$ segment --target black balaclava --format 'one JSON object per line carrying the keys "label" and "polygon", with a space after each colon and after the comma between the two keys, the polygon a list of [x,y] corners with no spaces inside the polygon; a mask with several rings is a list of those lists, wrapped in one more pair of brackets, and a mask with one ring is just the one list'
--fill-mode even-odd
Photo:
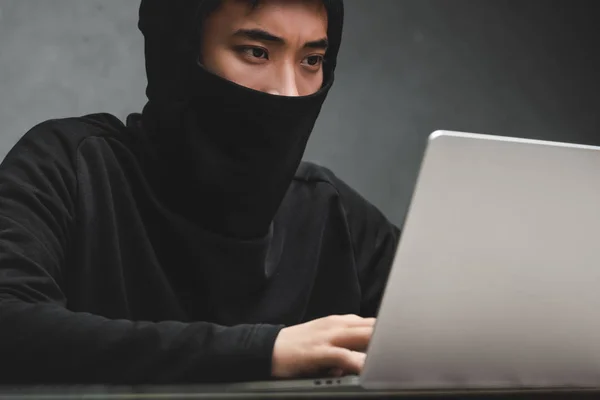
{"label": "black balaclava", "polygon": [[145,38],[145,52],[148,83],[146,94],[149,100],[142,113],[141,123],[152,181],[168,206],[189,220],[217,234],[246,239],[259,238],[269,234],[270,226],[304,153],[307,142],[328,92],[333,82],[337,55],[341,41],[343,20],[343,2],[339,0],[324,0],[328,15],[328,37],[330,45],[326,54],[324,84],[318,92],[310,96],[294,97],[277,96],[249,89],[219,77],[203,68],[198,62],[203,18],[219,4],[213,0],[141,0],[139,27]]}

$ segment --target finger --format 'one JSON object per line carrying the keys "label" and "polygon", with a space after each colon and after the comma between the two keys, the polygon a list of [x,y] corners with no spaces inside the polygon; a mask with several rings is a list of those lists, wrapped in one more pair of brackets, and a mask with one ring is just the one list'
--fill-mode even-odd
{"label": "finger", "polygon": [[376,319],[374,318],[363,318],[357,315],[351,314],[347,314],[349,315],[345,315],[333,316],[329,317],[331,321],[336,324],[341,324],[349,327],[358,326],[374,326]]}
{"label": "finger", "polygon": [[359,317],[359,319],[351,322],[349,325],[352,326],[360,326],[371,327],[375,325],[376,319],[377,318],[363,318]]}
{"label": "finger", "polygon": [[358,374],[361,372],[365,362],[366,356],[364,353],[352,351],[347,349],[336,347],[326,347],[319,355],[316,361],[319,367],[331,370],[342,370],[342,375],[349,374]]}
{"label": "finger", "polygon": [[356,351],[365,352],[373,332],[373,327],[351,327],[349,328],[344,328],[332,330],[331,335],[329,339],[329,343],[334,346]]}

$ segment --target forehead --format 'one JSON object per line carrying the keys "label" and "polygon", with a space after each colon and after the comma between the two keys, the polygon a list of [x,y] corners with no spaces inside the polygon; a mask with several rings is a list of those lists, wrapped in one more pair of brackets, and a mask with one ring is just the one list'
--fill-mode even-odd
{"label": "forehead", "polygon": [[224,30],[235,31],[239,29],[261,29],[280,37],[295,37],[302,36],[303,39],[310,40],[320,39],[326,36],[327,30],[327,12],[322,0],[260,0],[254,8],[249,0],[224,0],[222,5],[214,16],[217,24]]}

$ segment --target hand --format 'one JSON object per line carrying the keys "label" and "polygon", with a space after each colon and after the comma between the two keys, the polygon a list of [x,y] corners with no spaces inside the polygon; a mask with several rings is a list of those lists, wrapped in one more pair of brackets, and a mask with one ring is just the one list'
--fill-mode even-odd
{"label": "hand", "polygon": [[291,378],[323,374],[339,376],[351,374],[359,374],[362,369],[366,357],[365,352],[373,330],[375,318],[364,318],[354,315],[339,316],[335,315],[318,319],[298,325],[285,328],[281,330],[275,342],[273,354],[272,369],[272,376],[276,378]]}

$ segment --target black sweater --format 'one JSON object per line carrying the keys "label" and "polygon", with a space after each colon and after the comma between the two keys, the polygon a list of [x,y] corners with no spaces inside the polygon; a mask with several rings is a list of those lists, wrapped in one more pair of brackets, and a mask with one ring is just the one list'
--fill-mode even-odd
{"label": "black sweater", "polygon": [[398,229],[370,204],[328,170],[310,163],[301,164],[278,210],[267,236],[254,240],[239,240],[214,234],[178,214],[178,209],[166,205],[140,165],[135,135],[116,118],[104,113],[77,118],[47,121],[28,132],[7,155],[0,168],[0,381],[4,383],[163,383],[258,379],[269,378],[273,345],[281,326],[293,325],[322,316],[351,313],[372,317],[376,314],[398,238]]}

